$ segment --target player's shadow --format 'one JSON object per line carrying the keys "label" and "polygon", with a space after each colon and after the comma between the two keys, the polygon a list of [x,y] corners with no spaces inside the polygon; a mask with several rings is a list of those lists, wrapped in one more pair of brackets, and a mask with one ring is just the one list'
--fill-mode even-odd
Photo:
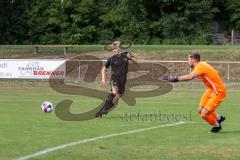
{"label": "player's shadow", "polygon": [[227,134],[240,134],[240,130],[233,130],[231,131],[222,131],[218,133]]}

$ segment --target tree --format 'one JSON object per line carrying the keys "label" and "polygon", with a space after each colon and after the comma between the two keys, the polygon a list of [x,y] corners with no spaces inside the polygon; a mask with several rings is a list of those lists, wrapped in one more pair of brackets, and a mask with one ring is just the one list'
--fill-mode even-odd
{"label": "tree", "polygon": [[28,6],[31,2],[29,2],[25,0],[13,0],[15,1],[9,0],[2,0],[4,1],[0,1],[0,30],[1,34],[0,41],[1,44],[22,44],[27,38],[26,31],[27,33],[27,28],[25,24],[27,19],[26,18],[25,11]]}
{"label": "tree", "polygon": [[[233,29],[240,30],[240,1],[238,0],[154,0],[61,0],[55,0],[49,1],[37,0],[33,1],[23,0],[0,0],[0,30],[1,34],[0,41],[1,44],[90,44],[103,43],[107,41],[111,41],[116,39],[123,40],[132,40],[136,44],[207,44],[212,43],[210,39],[212,34],[221,30]],[[214,30],[214,23],[221,27]]]}
{"label": "tree", "polygon": [[230,14],[230,21],[229,25],[231,29],[234,29],[240,31],[240,1],[238,0],[229,0],[228,7],[227,7]]}

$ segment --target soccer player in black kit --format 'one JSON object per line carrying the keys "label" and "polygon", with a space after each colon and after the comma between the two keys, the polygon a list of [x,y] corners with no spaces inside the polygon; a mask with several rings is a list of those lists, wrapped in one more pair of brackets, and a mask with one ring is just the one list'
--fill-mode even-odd
{"label": "soccer player in black kit", "polygon": [[125,87],[127,79],[128,68],[129,60],[134,61],[132,62],[137,63],[137,60],[131,53],[127,52],[121,52],[120,45],[120,41],[116,41],[112,43],[112,50],[114,54],[113,56],[109,58],[102,69],[101,73],[102,79],[101,81],[102,85],[106,85],[106,71],[110,66],[111,68],[111,77],[110,81],[111,87],[111,92],[107,98],[102,108],[96,113],[96,117],[102,117],[102,115],[107,114],[110,109],[115,105],[123,94],[125,90]]}

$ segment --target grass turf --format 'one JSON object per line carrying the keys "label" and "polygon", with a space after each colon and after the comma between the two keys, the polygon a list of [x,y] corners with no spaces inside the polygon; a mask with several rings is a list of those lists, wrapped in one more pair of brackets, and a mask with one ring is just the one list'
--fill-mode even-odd
{"label": "grass turf", "polygon": [[[160,59],[169,60],[186,60],[186,56],[192,51],[197,51],[201,53],[202,57],[206,60],[211,60],[218,61],[216,60],[229,61],[240,61],[240,45],[132,45],[131,47],[126,49],[127,50],[134,53],[152,55],[150,54],[158,55]],[[33,54],[33,49],[32,45],[0,45],[0,58],[40,58],[46,56],[56,58],[56,56],[63,57],[63,47],[55,48],[39,48],[39,54]],[[104,50],[104,45],[73,45],[68,51],[70,55],[77,55],[83,53],[96,52],[101,53],[108,52]]]}
{"label": "grass turf", "polygon": [[[195,90],[174,90],[167,94],[162,96],[137,99],[137,105],[133,107],[127,106],[122,100],[117,108],[110,113],[107,117],[100,119],[94,119],[89,121],[77,122],[68,122],[59,120],[54,113],[47,114],[41,112],[40,106],[43,101],[49,101],[55,104],[63,99],[72,99],[74,102],[71,111],[75,113],[86,111],[102,102],[92,98],[60,94],[47,87],[30,87],[26,85],[19,87],[1,86],[0,103],[0,160],[7,160],[13,159],[55,146],[79,140],[116,133],[166,124],[176,123],[178,121],[183,121],[188,122],[185,124],[169,127],[155,129],[144,132],[114,137],[78,145],[46,154],[32,159],[36,160],[51,159],[63,160],[88,159],[108,160],[133,159],[149,160],[162,159],[174,159],[178,160],[193,159],[211,159],[215,160],[222,159],[240,159],[240,146],[239,109],[238,105],[239,99],[239,94],[235,91],[228,91],[228,95],[225,101],[219,108],[219,112],[225,114],[227,118],[223,125],[223,130],[218,134],[207,134],[211,127],[203,121],[196,112],[198,106],[198,102],[203,91]],[[159,113],[170,115],[180,115],[191,116],[191,120],[183,118],[178,119],[166,118],[154,120],[144,117],[144,114]],[[141,119],[120,118],[124,115],[133,115],[141,113]]]}
{"label": "grass turf", "polygon": [[[71,142],[104,135],[166,124],[176,123],[176,119],[168,118],[163,118],[159,120],[146,119],[145,114],[161,113],[168,115],[176,115],[191,116],[191,121],[182,117],[178,120],[188,122],[179,126],[161,128],[138,133],[114,137],[78,145],[37,157],[31,159],[56,159],[60,160],[75,159],[146,159],[175,159],[179,160],[192,159],[240,159],[239,146],[240,131],[238,123],[239,119],[239,110],[238,106],[239,96],[238,92],[234,91],[229,91],[226,100],[219,109],[220,112],[225,114],[227,118],[223,125],[223,131],[218,134],[208,134],[210,126],[201,119],[196,112],[198,104],[202,91],[196,90],[180,90],[175,90],[168,94],[157,97],[137,99],[137,105],[134,107],[129,107],[122,100],[117,108],[104,118],[81,122],[67,122],[59,120],[54,113],[47,114],[40,112],[40,106],[43,101],[49,101],[55,104],[63,99],[73,99],[74,101],[71,111],[75,113],[86,111],[101,103],[101,101],[91,98],[77,96],[65,95],[56,92],[45,86],[41,86],[29,87],[29,83],[24,83],[21,87],[9,86],[5,83],[0,82],[1,86],[0,103],[0,159],[5,160],[14,159],[26,155],[51,147]],[[193,46],[177,45],[173,46],[165,45],[135,45],[128,50],[141,54],[159,54],[164,60],[185,60],[189,50],[198,50],[206,60],[224,60],[239,61],[240,57],[239,46]],[[63,54],[62,49],[40,49],[39,55],[32,55],[33,49],[31,45],[27,46],[0,46],[0,58],[22,58],[37,57],[54,54],[59,55]],[[88,52],[103,51],[103,45],[77,45],[70,49],[72,54],[77,54],[83,52]],[[140,119],[134,118],[120,118],[125,115],[135,115],[139,113],[142,115]]]}

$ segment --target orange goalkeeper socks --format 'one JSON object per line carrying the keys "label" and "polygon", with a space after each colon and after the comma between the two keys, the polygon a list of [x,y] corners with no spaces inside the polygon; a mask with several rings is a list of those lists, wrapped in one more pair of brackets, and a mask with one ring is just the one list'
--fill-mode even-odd
{"label": "orange goalkeeper socks", "polygon": [[217,126],[219,125],[217,121],[217,113],[214,111],[209,114],[206,114],[202,115],[201,113],[202,118],[206,120],[210,125]]}

